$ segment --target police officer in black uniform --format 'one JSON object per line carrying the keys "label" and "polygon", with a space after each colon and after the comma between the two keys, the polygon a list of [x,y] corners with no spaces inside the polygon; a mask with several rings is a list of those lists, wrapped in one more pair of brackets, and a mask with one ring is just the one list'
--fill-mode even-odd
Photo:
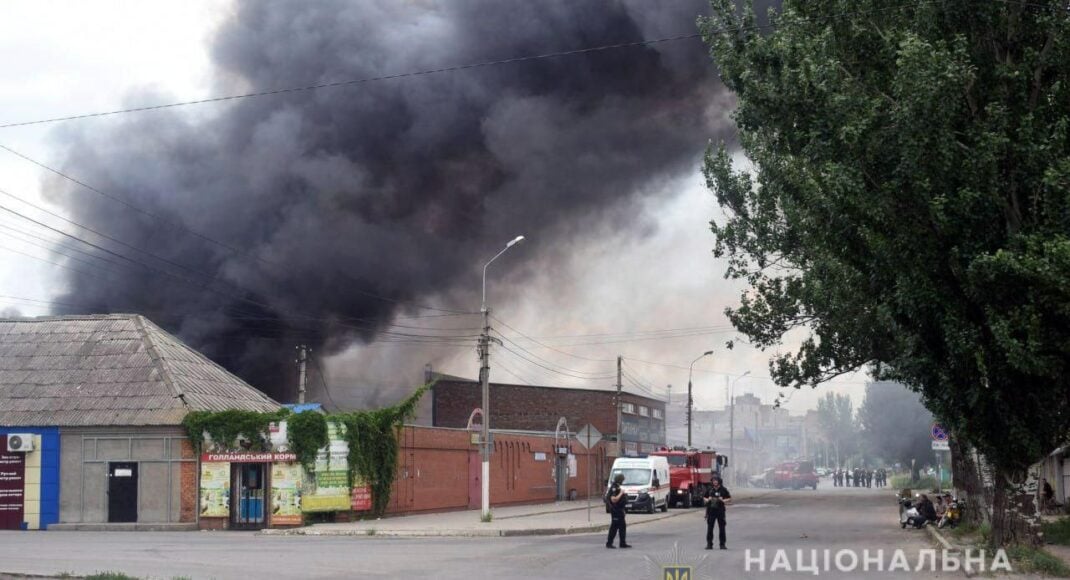
{"label": "police officer in black uniform", "polygon": [[711,481],[711,486],[704,496],[704,502],[706,509],[707,532],[706,539],[706,549],[713,549],[713,534],[715,522],[718,528],[719,549],[726,550],[726,532],[725,528],[726,522],[725,515],[726,505],[731,503],[731,495],[728,489],[723,486],[720,476],[714,476]]}
{"label": "police officer in black uniform", "polygon": [[626,523],[625,518],[627,498],[621,486],[625,479],[623,474],[617,474],[614,478],[608,493],[608,497],[610,506],[611,522],[606,548],[614,549],[613,541],[619,531],[620,537],[620,548],[627,548],[632,547],[626,541]]}

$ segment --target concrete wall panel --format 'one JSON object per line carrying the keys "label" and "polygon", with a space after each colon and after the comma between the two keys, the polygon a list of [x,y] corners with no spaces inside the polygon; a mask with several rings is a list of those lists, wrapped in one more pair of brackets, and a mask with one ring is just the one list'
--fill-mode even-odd
{"label": "concrete wall panel", "polygon": [[106,522],[108,517],[107,504],[107,463],[86,463],[83,467],[84,476],[82,481],[84,504],[82,513],[84,522]]}
{"label": "concrete wall panel", "polygon": [[[139,475],[138,522],[167,522],[170,499],[167,492],[169,488],[168,473],[168,463],[161,463],[140,462],[139,467]],[[160,446],[161,451],[166,448]]]}
{"label": "concrete wall panel", "polygon": [[132,440],[133,452],[133,460],[165,460],[167,451],[166,440],[162,438],[141,438]]}
{"label": "concrete wall panel", "polygon": [[108,461],[123,461],[130,460],[131,442],[129,438],[101,438],[96,441],[97,449],[96,459]]}
{"label": "concrete wall panel", "polygon": [[61,440],[60,465],[59,473],[60,479],[59,490],[60,522],[82,523],[82,505],[83,441],[81,435],[62,435]]}

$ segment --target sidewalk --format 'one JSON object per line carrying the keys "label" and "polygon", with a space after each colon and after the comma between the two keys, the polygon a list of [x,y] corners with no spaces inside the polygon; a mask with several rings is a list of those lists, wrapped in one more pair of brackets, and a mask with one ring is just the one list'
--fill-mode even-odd
{"label": "sidewalk", "polygon": [[[589,521],[586,500],[532,505],[499,507],[492,510],[493,522],[481,523],[479,509],[441,513],[411,515],[347,523],[322,524],[292,529],[265,530],[259,533],[266,535],[425,537],[433,536],[486,537],[515,536],[560,535],[608,531],[609,518],[601,501],[594,497],[591,504]],[[629,527],[690,514],[700,517],[701,508],[671,509],[664,513],[659,511],[654,514],[629,513],[627,519]],[[760,496],[763,492],[756,490],[741,490],[733,496],[738,501],[746,501]]]}

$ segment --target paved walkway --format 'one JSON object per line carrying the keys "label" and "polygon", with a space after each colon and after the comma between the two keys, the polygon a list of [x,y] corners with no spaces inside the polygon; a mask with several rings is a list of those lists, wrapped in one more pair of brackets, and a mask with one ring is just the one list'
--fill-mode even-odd
{"label": "paved walkway", "polygon": [[[481,523],[479,509],[441,513],[409,515],[348,523],[315,524],[311,526],[293,529],[265,530],[261,534],[268,535],[356,536],[419,537],[426,536],[525,536],[558,535],[595,532],[608,530],[609,519],[600,500],[592,499],[589,515],[586,501],[561,502],[546,504],[500,507],[492,509],[493,522]],[[671,509],[664,513],[659,511],[654,514],[628,513],[628,525],[632,526],[698,512],[699,508]],[[765,490],[741,490],[733,493],[738,502],[748,501],[769,492]]]}

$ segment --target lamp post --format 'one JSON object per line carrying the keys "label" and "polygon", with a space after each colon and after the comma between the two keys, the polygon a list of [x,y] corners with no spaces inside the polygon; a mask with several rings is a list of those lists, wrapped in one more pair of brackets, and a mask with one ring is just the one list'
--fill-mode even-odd
{"label": "lamp post", "polygon": [[[734,409],[735,405],[734,388],[737,381],[750,374],[750,371],[746,371],[745,373],[734,379],[731,385],[729,397],[730,399],[730,451],[729,455],[732,461],[736,460],[734,453]],[[733,481],[733,483],[738,483],[737,481]]]}
{"label": "lamp post", "polygon": [[490,415],[489,410],[489,346],[490,342],[489,311],[486,304],[486,277],[488,266],[510,248],[525,238],[521,235],[508,242],[506,246],[483,266],[481,311],[483,322],[483,328],[479,340],[479,352],[481,364],[480,371],[480,378],[482,394],[482,424],[481,457],[482,461],[481,484],[481,519],[485,522],[490,522],[489,479],[489,469],[490,453],[489,430]]}
{"label": "lamp post", "polygon": [[687,404],[687,419],[688,429],[687,444],[689,448],[692,446],[692,425],[693,421],[692,412],[693,405],[692,386],[693,367],[695,363],[705,357],[713,354],[713,350],[705,352],[694,360],[691,364],[689,368],[688,395]]}

